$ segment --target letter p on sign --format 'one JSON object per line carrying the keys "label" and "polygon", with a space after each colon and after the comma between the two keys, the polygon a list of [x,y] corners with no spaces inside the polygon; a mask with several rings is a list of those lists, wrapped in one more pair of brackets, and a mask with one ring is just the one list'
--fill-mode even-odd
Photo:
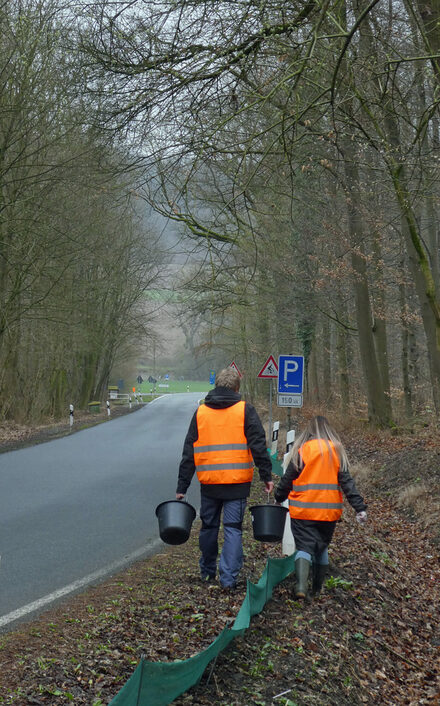
{"label": "letter p on sign", "polygon": [[297,362],[293,360],[286,360],[284,366],[284,382],[286,383],[288,379],[289,374],[294,373],[298,370],[298,366],[299,367]]}

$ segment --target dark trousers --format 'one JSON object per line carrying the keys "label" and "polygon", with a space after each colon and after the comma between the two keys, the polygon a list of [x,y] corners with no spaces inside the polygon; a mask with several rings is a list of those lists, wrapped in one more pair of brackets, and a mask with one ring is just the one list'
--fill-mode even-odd
{"label": "dark trousers", "polygon": [[201,552],[199,564],[202,577],[216,575],[218,551],[218,535],[220,527],[221,512],[223,508],[224,541],[219,563],[219,573],[221,585],[227,587],[235,586],[238,574],[242,566],[243,561],[242,538],[242,523],[246,506],[246,499],[226,500],[208,497],[201,495],[200,517],[202,522],[199,538],[199,545]]}
{"label": "dark trousers", "polygon": [[298,553],[297,558],[309,556],[314,557],[313,561],[323,565],[328,564],[328,547],[330,544],[335,530],[336,522],[321,521],[303,520],[292,518],[291,523],[292,532],[295,542],[295,547]]}

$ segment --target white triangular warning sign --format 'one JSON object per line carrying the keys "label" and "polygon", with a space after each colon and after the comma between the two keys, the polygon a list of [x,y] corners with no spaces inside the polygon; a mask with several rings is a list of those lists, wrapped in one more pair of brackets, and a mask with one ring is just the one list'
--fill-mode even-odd
{"label": "white triangular warning sign", "polygon": [[242,374],[235,362],[236,361],[232,361],[229,365],[228,367],[234,368],[237,372],[239,375],[241,379],[242,375]]}
{"label": "white triangular warning sign", "polygon": [[278,378],[278,366],[271,354],[258,374],[257,378]]}

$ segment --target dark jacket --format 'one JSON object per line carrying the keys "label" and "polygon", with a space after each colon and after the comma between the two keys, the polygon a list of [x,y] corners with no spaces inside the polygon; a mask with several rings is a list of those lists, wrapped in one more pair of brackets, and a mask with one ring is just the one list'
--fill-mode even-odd
{"label": "dark jacket", "polygon": [[[338,482],[345,496],[350,504],[357,513],[368,509],[362,497],[357,490],[355,482],[348,470],[344,467],[338,471]],[[293,481],[299,477],[302,469],[298,468],[291,460],[285,473],[280,480],[275,490],[274,494],[276,502],[282,502],[286,500],[292,488]]]}
{"label": "dark jacket", "polygon": [[[244,433],[262,482],[271,481],[271,462],[267,452],[265,433],[258,415],[252,404],[245,402]],[[177,493],[185,494],[192,480],[195,470],[193,443],[198,439],[197,418],[197,411],[192,418],[184,443],[183,451],[178,476]],[[244,498],[249,496],[251,483],[237,483],[235,484],[201,484],[201,493],[206,496],[224,499],[231,499]],[[205,399],[205,403],[209,408],[222,409],[232,406],[241,400],[241,395],[228,388],[222,387],[217,387],[209,391]]]}

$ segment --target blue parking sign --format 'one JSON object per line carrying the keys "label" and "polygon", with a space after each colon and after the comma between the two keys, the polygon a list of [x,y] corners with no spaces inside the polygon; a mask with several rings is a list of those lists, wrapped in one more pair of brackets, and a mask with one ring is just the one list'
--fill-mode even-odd
{"label": "blue parking sign", "polygon": [[278,393],[297,394],[303,394],[304,363],[304,356],[279,355],[278,374]]}

